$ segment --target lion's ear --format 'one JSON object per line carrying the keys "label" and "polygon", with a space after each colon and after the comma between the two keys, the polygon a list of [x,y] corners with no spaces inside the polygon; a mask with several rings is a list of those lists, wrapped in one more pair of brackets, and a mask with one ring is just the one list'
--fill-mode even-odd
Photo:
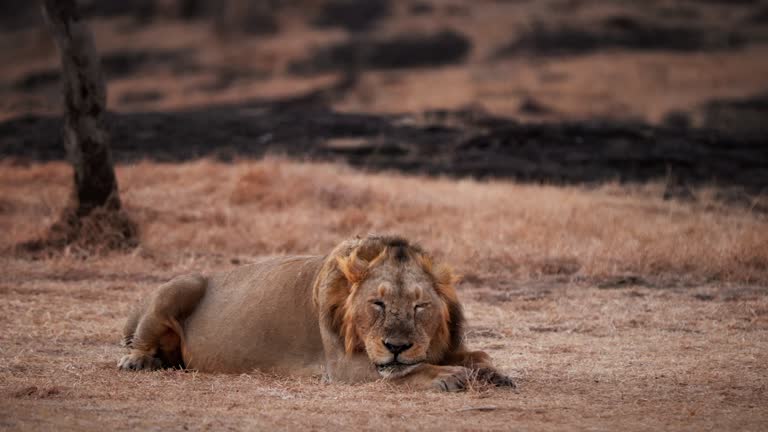
{"label": "lion's ear", "polygon": [[445,288],[447,289],[456,285],[462,280],[461,276],[454,273],[450,266],[443,264],[435,265],[429,255],[425,254],[420,254],[416,257],[418,262],[425,271],[433,276],[435,282],[438,286],[438,290]]}
{"label": "lion's ear", "polygon": [[365,260],[358,257],[357,250],[356,250],[346,257],[337,257],[336,259],[339,269],[344,275],[350,284],[356,284],[363,280],[370,264]]}

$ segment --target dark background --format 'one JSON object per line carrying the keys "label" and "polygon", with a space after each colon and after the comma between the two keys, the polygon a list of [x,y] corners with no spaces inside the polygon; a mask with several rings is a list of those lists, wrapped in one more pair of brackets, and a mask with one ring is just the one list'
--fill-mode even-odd
{"label": "dark background", "polygon": [[[80,2],[83,14],[91,23],[108,80],[114,155],[119,163],[146,158],[175,161],[204,157],[228,158],[276,153],[298,158],[343,160],[363,168],[476,177],[505,177],[546,183],[589,183],[605,181],[666,181],[668,197],[689,199],[689,188],[702,184],[718,184],[731,201],[765,192],[768,177],[768,2],[757,0],[610,1],[606,0],[284,0],[262,1],[103,0]],[[57,56],[35,2],[0,1],[0,156],[15,162],[64,159],[59,133],[61,99]]]}

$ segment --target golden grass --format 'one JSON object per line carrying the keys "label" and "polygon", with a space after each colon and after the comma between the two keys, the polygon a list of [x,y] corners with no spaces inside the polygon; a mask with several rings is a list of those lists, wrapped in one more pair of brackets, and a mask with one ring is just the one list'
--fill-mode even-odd
{"label": "golden grass", "polygon": [[[64,163],[0,166],[0,314],[0,430],[273,429],[291,430],[329,428],[428,430],[589,429],[764,430],[768,422],[768,291],[767,217],[742,208],[724,207],[711,198],[715,191],[699,190],[696,204],[663,201],[661,186],[556,187],[362,173],[337,165],[299,163],[269,159],[228,164],[205,161],[174,165],[149,162],[117,167],[123,201],[141,229],[141,247],[131,252],[86,257],[75,249],[38,261],[14,255],[12,245],[43,233],[65,204],[72,174]],[[130,304],[162,282],[179,273],[225,269],[260,255],[280,253],[324,253],[344,237],[371,232],[398,232],[417,239],[467,276],[458,289],[469,320],[469,346],[484,350],[521,385],[517,393],[478,386],[463,394],[426,393],[379,384],[345,385],[255,373],[236,376],[162,371],[150,373],[119,373],[114,364],[122,353],[116,342]]]}
{"label": "golden grass", "polygon": [[[715,280],[746,283],[768,282],[768,218],[744,208],[728,208],[713,199],[714,192],[701,189],[696,205],[662,200],[662,185],[626,187],[613,184],[595,188],[525,185],[500,181],[488,182],[410,177],[392,174],[364,174],[338,165],[294,163],[274,158],[261,161],[243,161],[230,165],[207,160],[179,165],[146,162],[117,168],[122,194],[128,212],[140,225],[143,249],[164,257],[195,253],[247,257],[268,254],[301,253],[326,253],[343,238],[366,233],[401,233],[436,251],[470,279],[496,282],[554,275],[571,280],[591,280],[634,275],[652,282],[659,280],[692,283]],[[40,233],[56,217],[69,189],[69,169],[61,163],[18,167],[6,164],[0,175],[0,228],[7,232],[0,245],[7,247]]]}

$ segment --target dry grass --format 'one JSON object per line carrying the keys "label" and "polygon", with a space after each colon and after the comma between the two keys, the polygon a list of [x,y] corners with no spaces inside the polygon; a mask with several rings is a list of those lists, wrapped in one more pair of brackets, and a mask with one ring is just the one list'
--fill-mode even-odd
{"label": "dry grass", "polygon": [[[701,190],[696,205],[661,200],[663,186],[622,187],[616,184],[593,188],[522,185],[505,182],[483,182],[362,174],[340,166],[292,163],[275,158],[259,162],[242,162],[232,165],[203,161],[180,165],[145,163],[119,168],[119,179],[128,212],[141,226],[143,251],[165,257],[200,254],[236,257],[292,253],[325,253],[341,239],[357,234],[396,232],[419,240],[440,253],[470,279],[497,283],[556,275],[565,280],[603,280],[607,277],[640,276],[648,282],[700,283],[713,280],[743,283],[764,283],[768,281],[768,218],[747,208],[727,208],[713,199],[714,191]],[[0,245],[7,247],[36,235],[54,219],[67,194],[70,169],[61,163],[21,168],[6,164],[0,174],[0,226],[7,234]]]}
{"label": "dry grass", "polygon": [[[41,261],[14,256],[12,245],[41,234],[66,203],[71,171],[65,164],[1,165],[0,174],[0,266],[0,429],[288,429],[351,428],[376,429],[616,429],[765,430],[768,420],[764,407],[768,402],[768,219],[747,209],[724,207],[711,198],[715,191],[699,190],[696,204],[662,201],[662,186],[555,187],[364,174],[339,166],[270,160],[224,164],[206,161],[171,166],[148,162],[117,168],[126,210],[141,228],[141,247],[131,252],[87,257],[75,249]],[[234,376],[178,372],[118,373],[114,365],[122,350],[117,346],[119,329],[132,301],[169,277],[193,270],[210,271],[227,268],[260,255],[280,253],[324,253],[345,236],[369,232],[398,232],[417,239],[467,276],[460,289],[469,320],[469,344],[487,350],[500,366],[519,380],[519,392],[478,387],[465,394],[447,395],[392,388],[383,383],[349,386],[257,374]]]}

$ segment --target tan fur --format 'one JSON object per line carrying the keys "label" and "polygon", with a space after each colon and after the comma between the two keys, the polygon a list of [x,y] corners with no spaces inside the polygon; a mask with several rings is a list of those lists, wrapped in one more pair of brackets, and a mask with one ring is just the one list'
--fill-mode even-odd
{"label": "tan fur", "polygon": [[464,347],[462,329],[463,317],[454,286],[456,278],[447,266],[433,264],[431,257],[419,247],[397,237],[371,236],[344,241],[326,256],[272,258],[209,277],[193,275],[174,279],[143,300],[129,318],[124,331],[123,343],[132,350],[117,363],[121,369],[137,370],[179,366],[210,372],[242,373],[256,369],[293,374],[324,374],[329,381],[361,382],[384,378],[396,383],[451,391],[463,389],[470,375],[498,385],[513,386],[511,380],[496,371],[485,353],[467,351]]}

